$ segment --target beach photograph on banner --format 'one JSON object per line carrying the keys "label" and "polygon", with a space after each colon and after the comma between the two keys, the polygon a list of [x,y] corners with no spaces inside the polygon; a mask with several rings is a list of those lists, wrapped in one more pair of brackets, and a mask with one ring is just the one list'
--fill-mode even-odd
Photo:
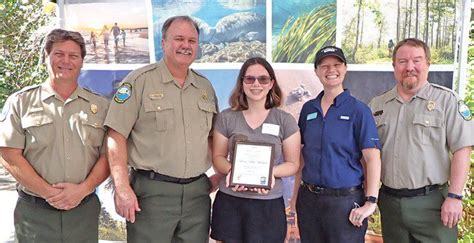
{"label": "beach photograph on banner", "polygon": [[266,54],[266,0],[260,0],[249,1],[245,0],[198,0],[194,1],[176,0],[152,0],[153,30],[153,34],[156,60],[160,60],[163,55],[161,47],[161,39],[162,35],[161,31],[164,21],[170,17],[177,15],[188,15],[192,16],[199,26],[200,31],[199,38],[199,52],[197,56],[196,63],[227,63],[242,62],[251,57],[260,57],[265,58]]}
{"label": "beach photograph on banner", "polygon": [[64,9],[64,20],[66,29],[73,30],[80,32],[86,41],[87,53],[83,63],[90,64],[145,64],[150,62],[150,56],[148,40],[148,26],[146,4],[145,0],[124,0],[120,1],[104,0],[85,1],[77,0],[65,0]]}

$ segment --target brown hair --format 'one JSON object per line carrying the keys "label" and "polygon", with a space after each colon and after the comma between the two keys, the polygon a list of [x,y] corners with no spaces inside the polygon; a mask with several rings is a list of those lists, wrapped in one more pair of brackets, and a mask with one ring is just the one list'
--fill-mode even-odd
{"label": "brown hair", "polygon": [[167,34],[167,32],[170,26],[173,22],[178,20],[188,22],[192,24],[196,30],[199,37],[199,33],[200,33],[198,24],[189,16],[185,16],[185,15],[183,16],[174,16],[167,19],[164,23],[162,27],[161,33],[162,35],[162,39],[165,39]]}
{"label": "brown hair", "polygon": [[392,64],[395,64],[395,59],[398,49],[405,45],[413,47],[418,47],[423,48],[423,49],[425,53],[425,57],[429,65],[431,61],[431,59],[430,50],[426,43],[418,39],[414,38],[406,38],[408,39],[401,40],[401,41],[397,43],[392,54]]}
{"label": "brown hair", "polygon": [[67,41],[69,40],[73,41],[78,44],[81,50],[81,56],[83,60],[86,55],[86,50],[84,38],[82,36],[79,32],[65,30],[63,29],[54,29],[47,35],[44,49],[47,55],[51,54],[52,47],[54,43]]}
{"label": "brown hair", "polygon": [[232,110],[248,110],[248,105],[247,98],[244,92],[243,87],[243,79],[247,70],[250,66],[258,64],[263,66],[267,71],[274,82],[272,89],[268,93],[266,98],[265,107],[267,109],[280,106],[282,102],[282,92],[277,82],[275,73],[271,65],[263,58],[258,57],[254,57],[245,61],[241,68],[238,76],[236,82],[236,84],[233,90],[229,99],[229,104]]}

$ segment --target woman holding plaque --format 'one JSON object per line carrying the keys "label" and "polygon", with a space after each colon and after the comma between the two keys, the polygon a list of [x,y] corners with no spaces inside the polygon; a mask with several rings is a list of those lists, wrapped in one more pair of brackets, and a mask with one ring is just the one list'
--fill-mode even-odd
{"label": "woman holding plaque", "polygon": [[[277,82],[274,70],[264,58],[250,58],[243,65],[239,73],[236,84],[229,100],[230,108],[223,111],[218,115],[214,126],[213,139],[213,162],[215,170],[228,176],[220,181],[219,188],[213,205],[211,229],[211,237],[219,242],[284,242],[287,227],[283,195],[283,186],[281,178],[294,175],[299,167],[300,145],[300,134],[295,119],[288,113],[277,108],[281,105],[282,94]],[[266,146],[273,147],[272,153],[265,153]],[[264,165],[267,161],[269,166],[266,170]],[[255,151],[259,152],[252,155]]]}
{"label": "woman holding plaque", "polygon": [[347,69],[346,59],[341,49],[333,46],[323,48],[317,52],[314,65],[316,74],[325,89],[314,99],[310,100],[303,105],[298,124],[300,128],[303,146],[302,151],[301,171],[296,175],[293,200],[297,194],[296,209],[301,242],[305,243],[314,242],[364,242],[364,238],[367,227],[367,218],[375,211],[379,185],[381,164],[380,157],[380,146],[376,126],[370,110],[367,105],[350,95],[349,91],[343,88],[343,82]]}

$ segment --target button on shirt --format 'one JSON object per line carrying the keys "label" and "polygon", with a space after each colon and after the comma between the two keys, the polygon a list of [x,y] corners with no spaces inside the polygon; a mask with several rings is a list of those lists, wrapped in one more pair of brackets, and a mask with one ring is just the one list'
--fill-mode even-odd
{"label": "button on shirt", "polygon": [[406,102],[398,96],[396,87],[385,93],[374,98],[369,104],[376,121],[382,147],[382,168],[381,179],[383,184],[389,187],[397,189],[415,189],[429,185],[446,183],[449,178],[451,161],[450,157],[452,153],[466,146],[474,146],[474,121],[464,120],[458,111],[459,99],[452,91],[437,85],[428,83],[419,90],[416,95]]}
{"label": "button on shirt", "polygon": [[346,90],[335,98],[334,103],[329,108],[324,118],[322,114],[321,101],[324,91],[319,94],[316,98],[305,103],[303,107],[300,115],[298,124],[301,131],[302,137],[304,165],[302,179],[307,183],[318,185],[323,187],[335,189],[352,187],[361,185],[364,178],[363,168],[360,162],[362,155],[362,149],[371,148],[380,148],[377,132],[374,120],[370,110],[367,106],[350,95],[349,91]]}
{"label": "button on shirt", "polygon": [[130,98],[120,100],[122,103],[113,100],[106,118],[105,124],[127,138],[128,155],[129,163],[135,169],[152,170],[165,175],[181,178],[187,178],[197,176],[208,170],[211,165],[208,153],[208,137],[213,124],[213,119],[217,111],[217,100],[210,82],[190,69],[182,89],[169,71],[163,61],[159,63],[148,65],[132,72],[124,80],[122,84],[127,86],[130,91]]}
{"label": "button on shirt", "polygon": [[[79,183],[85,180],[101,154],[106,152],[103,146],[105,131],[103,124],[109,103],[106,99],[79,87],[65,100],[54,91],[47,81],[39,86],[29,87],[11,96],[5,105],[8,111],[5,118],[0,124],[0,147],[6,147],[22,149],[24,156],[38,174],[50,184],[62,182]],[[21,185],[18,188],[33,195]]]}

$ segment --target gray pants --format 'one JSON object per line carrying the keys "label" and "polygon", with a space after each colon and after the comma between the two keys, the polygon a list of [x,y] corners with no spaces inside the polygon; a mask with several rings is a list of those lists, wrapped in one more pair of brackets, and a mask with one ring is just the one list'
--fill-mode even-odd
{"label": "gray pants", "polygon": [[56,242],[72,243],[76,242],[81,243],[87,242],[94,243],[98,243],[98,225],[100,209],[100,203],[95,193],[88,201],[71,210],[65,211],[54,210],[45,208],[19,198],[14,211],[14,222],[17,240],[21,243],[38,243],[43,242],[47,243]]}
{"label": "gray pants", "polygon": [[208,178],[205,176],[189,184],[180,184],[151,180],[142,175],[136,174],[132,177],[132,186],[137,196],[139,205],[141,211],[136,213],[136,220],[134,224],[127,221],[127,239],[129,243],[140,243],[144,242],[165,243],[179,243],[183,242],[202,243],[208,242],[209,238],[210,212],[210,199],[209,195],[210,185]]}
{"label": "gray pants", "polygon": [[427,195],[412,197],[395,197],[387,194],[382,191],[380,192],[379,207],[381,213],[382,229],[382,233],[385,243],[415,243],[419,242],[428,243],[455,243],[457,240],[457,227],[449,228],[443,225],[441,219],[441,207],[447,195],[447,186],[442,189],[434,191]]}

